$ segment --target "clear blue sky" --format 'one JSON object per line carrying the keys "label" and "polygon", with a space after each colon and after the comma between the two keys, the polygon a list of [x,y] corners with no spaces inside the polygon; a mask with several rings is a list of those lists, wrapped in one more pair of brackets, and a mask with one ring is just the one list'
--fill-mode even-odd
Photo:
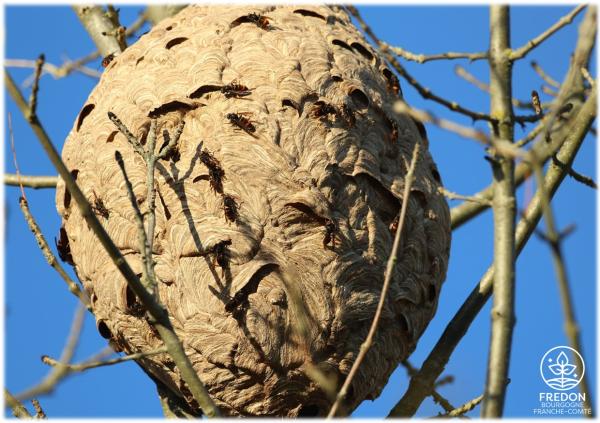
{"label": "clear blue sky", "polygon": [[[5,384],[15,394],[35,384],[50,370],[39,361],[42,354],[59,358],[77,302],[45,262],[22,217],[18,204],[18,189],[5,188],[6,242],[5,247]],[[559,298],[548,247],[534,237],[522,253],[517,265],[516,324],[505,416],[531,417],[541,391],[548,391],[539,376],[539,360],[550,347],[567,344]],[[488,11],[487,7],[454,6],[400,7],[359,7],[381,39],[417,53],[434,53],[446,51],[485,51],[488,43]],[[153,384],[134,363],[87,371],[66,380],[52,396],[39,398],[49,417],[162,417]],[[595,260],[596,207],[594,190],[567,179],[555,197],[554,208],[560,228],[575,222],[577,229],[564,243],[566,260],[583,341],[583,354],[591,384],[596,387],[596,286]],[[35,59],[42,52],[49,63],[59,64],[66,55],[73,60],[91,52],[95,48],[69,7],[9,7],[5,9],[6,58]],[[418,367],[442,333],[444,327],[492,261],[492,214],[488,212],[453,233],[449,273],[441,294],[438,311],[410,360]],[[469,195],[488,185],[492,177],[481,146],[427,125],[430,147],[447,189]],[[456,406],[482,393],[489,340],[490,307],[488,303],[452,356],[446,374],[455,375],[455,382],[439,389]],[[59,150],[96,80],[77,74],[56,81],[49,75],[42,77],[38,115]],[[489,111],[487,96],[455,75],[452,66],[460,63],[485,82],[489,80],[486,62],[458,62],[406,63],[407,70],[431,90],[475,110]],[[541,81],[528,64],[536,59],[553,78],[563,80],[582,15],[514,67],[514,96],[526,101],[532,89],[540,90]],[[21,171],[26,174],[56,174],[14,103],[6,96],[6,112],[12,114],[15,140]],[[544,30],[573,7],[516,7],[511,8],[512,46],[518,46]],[[357,417],[384,417],[407,388],[406,371],[400,366],[377,401],[365,401],[353,414]],[[54,190],[28,191],[27,195],[34,215],[51,244],[61,225],[54,204]],[[88,315],[75,360],[83,360],[107,344],[97,333],[93,318]],[[469,125],[469,119],[448,112],[433,103],[425,101],[402,79],[403,94],[411,105]],[[587,175],[596,175],[596,139],[588,136],[575,162],[575,169]],[[134,20],[141,7],[121,7],[121,20],[126,26]],[[437,414],[441,409],[428,398],[418,413],[423,417]],[[5,170],[14,171],[5,123]],[[11,75],[20,84],[30,75],[30,70],[10,69]],[[518,193],[519,206],[523,205],[524,194],[521,188]],[[90,65],[101,70],[98,61]],[[550,98],[541,93],[543,102]],[[475,126],[487,129],[482,122]],[[471,415],[479,415],[479,407]]]}

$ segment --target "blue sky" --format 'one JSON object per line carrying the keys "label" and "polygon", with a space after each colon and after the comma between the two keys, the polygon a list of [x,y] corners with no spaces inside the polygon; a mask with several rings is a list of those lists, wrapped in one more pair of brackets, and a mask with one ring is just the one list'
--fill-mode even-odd
{"label": "blue sky", "polygon": [[[59,358],[77,303],[45,262],[22,217],[18,204],[19,190],[8,186],[5,190],[5,376],[7,388],[15,394],[39,382],[49,370],[39,359],[44,354]],[[568,344],[563,329],[563,316],[548,246],[533,237],[519,258],[517,267],[516,324],[505,415],[512,417],[533,417],[532,410],[538,406],[538,393],[548,391],[539,375],[539,362],[548,348]],[[485,51],[488,43],[488,8],[467,6],[364,6],[358,8],[381,39],[417,53],[431,54],[446,51]],[[578,229],[564,241],[566,263],[581,331],[586,372],[594,389],[596,377],[596,234],[596,204],[594,191],[567,178],[553,201],[557,223],[561,229],[574,222]],[[39,398],[47,414],[52,417],[162,417],[153,384],[135,364],[129,363],[90,371],[67,378],[53,395]],[[42,52],[49,63],[60,64],[66,56],[76,60],[95,49],[70,7],[9,7],[5,9],[5,55],[12,59],[34,59]],[[450,265],[437,313],[410,359],[414,366],[419,366],[439,337],[443,329],[492,261],[492,215],[489,211],[453,233]],[[466,195],[479,191],[491,181],[490,169],[480,145],[427,125],[431,151],[447,189]],[[455,376],[455,382],[439,389],[456,406],[482,394],[489,341],[490,304],[486,305],[451,358],[446,373]],[[47,75],[42,78],[38,114],[55,145],[60,149],[78,113],[97,81],[77,73],[58,81]],[[554,79],[561,81],[566,72],[583,12],[573,24],[563,29],[514,66],[513,96],[526,101],[532,89],[539,90],[543,102],[551,99],[540,90],[542,82],[528,64],[535,59]],[[410,73],[433,91],[474,110],[489,111],[488,96],[455,75],[452,67],[459,63],[483,81],[488,81],[487,62],[458,62],[404,63]],[[12,100],[6,96],[6,113],[11,113],[18,159],[22,173],[43,175],[56,173]],[[548,27],[574,7],[514,6],[511,10],[511,45],[519,46]],[[364,402],[353,414],[357,417],[384,417],[407,388],[406,370],[399,367],[378,400]],[[27,192],[31,210],[51,244],[61,224],[54,205],[54,189]],[[93,318],[88,314],[75,360],[83,360],[105,347],[106,341],[97,334]],[[468,125],[469,119],[449,112],[433,103],[425,101],[404,80],[400,80],[407,103]],[[574,164],[576,170],[587,175],[596,175],[596,139],[588,136]],[[121,7],[121,20],[126,26],[134,20],[141,7]],[[437,414],[441,409],[428,398],[417,414],[424,417]],[[5,123],[5,170],[14,173],[8,138],[8,131]],[[30,75],[30,70],[10,69],[11,76],[20,84]],[[524,201],[523,187],[518,192],[519,206]],[[486,124],[479,122],[475,127],[487,130]],[[101,70],[98,60],[89,66]],[[479,407],[471,415],[479,415]]]}

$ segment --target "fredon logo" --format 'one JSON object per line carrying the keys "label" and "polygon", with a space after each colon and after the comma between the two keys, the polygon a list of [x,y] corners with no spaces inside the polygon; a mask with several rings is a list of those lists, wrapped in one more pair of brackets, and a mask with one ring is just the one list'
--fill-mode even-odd
{"label": "fredon logo", "polygon": [[582,357],[576,350],[566,346],[557,346],[547,351],[540,363],[540,373],[545,383],[554,390],[563,391],[569,390],[577,386],[581,381],[585,372],[585,365]]}

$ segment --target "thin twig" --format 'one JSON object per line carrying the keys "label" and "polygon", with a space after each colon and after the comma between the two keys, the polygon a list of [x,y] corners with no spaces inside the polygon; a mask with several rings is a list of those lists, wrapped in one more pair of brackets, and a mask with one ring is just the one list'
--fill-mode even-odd
{"label": "thin twig", "polygon": [[15,178],[21,190],[21,196],[19,200],[19,205],[24,215],[26,221],[31,231],[34,235],[40,249],[49,265],[57,271],[57,272],[66,283],[69,290],[72,294],[79,298],[90,312],[91,308],[88,297],[81,291],[79,287],[70,277],[56,258],[52,251],[30,211],[23,186],[17,158],[12,126],[12,118],[10,112],[8,115],[8,122],[10,142],[16,174]]}
{"label": "thin twig", "polygon": [[33,216],[30,211],[26,198],[22,197],[19,200],[19,205],[27,223],[37,242],[38,246],[47,262],[61,277],[65,282],[69,291],[78,298],[84,304],[88,311],[92,311],[89,299],[85,293],[80,289],[76,282],[72,280],[55,256],[52,251]]}
{"label": "thin twig", "polygon": [[[502,417],[511,353],[512,336],[514,325],[514,290],[516,254],[515,249],[515,226],[516,208],[514,174],[514,159],[506,157],[497,157],[492,163],[494,194],[493,200],[494,234],[494,277],[493,286],[494,294],[492,311],[491,334],[485,390],[485,400],[482,408],[481,417]],[[490,5],[490,82],[491,114],[499,117],[501,123],[492,129],[492,139],[513,142],[514,127],[510,120],[513,113],[511,101],[512,95],[512,65],[505,52],[510,49],[510,40],[509,7],[504,5]]]}
{"label": "thin twig", "polygon": [[4,391],[5,401],[5,405],[11,408],[13,415],[18,418],[23,419],[29,419],[33,418],[33,417],[21,402],[18,400],[5,388]]}
{"label": "thin twig", "polygon": [[408,105],[402,100],[397,100],[394,105],[394,112],[402,114],[406,114],[419,121],[425,123],[431,123],[441,128],[457,134],[462,137],[475,140],[486,146],[490,146],[490,139],[487,134],[479,130],[468,127],[446,119],[440,118],[428,112],[416,109]]}
{"label": "thin twig", "polygon": [[390,50],[386,48],[386,46],[374,33],[367,23],[363,19],[357,9],[353,6],[345,6],[349,13],[353,15],[365,33],[369,36],[386,59],[401,76],[406,79],[409,84],[413,86],[422,97],[436,102],[455,112],[468,116],[475,121],[479,120],[492,121],[496,120],[486,114],[473,111],[461,106],[456,102],[447,100],[431,92],[431,90],[423,86],[410,75],[394,56]]}
{"label": "thin twig", "polygon": [[479,404],[480,404],[484,397],[485,396],[481,395],[469,401],[457,408],[448,412],[448,413],[440,415],[441,418],[447,417],[449,418],[465,416],[463,415],[472,410]]}
{"label": "thin twig", "polygon": [[557,92],[548,86],[546,85],[542,85],[542,92],[552,97],[556,97],[558,94]]}
{"label": "thin twig", "polygon": [[416,62],[422,64],[431,61],[440,60],[444,60],[467,59],[472,62],[477,60],[486,59],[487,57],[487,52],[466,53],[454,52],[448,52],[437,54],[428,55],[412,53],[399,47],[390,46],[390,45],[382,41],[382,46],[399,56],[407,60]]}
{"label": "thin twig", "polygon": [[35,418],[38,419],[47,419],[47,417],[38,400],[34,398],[34,399],[30,400],[32,401],[32,404],[36,412]]}
{"label": "thin twig", "polygon": [[391,281],[394,268],[396,264],[402,231],[414,176],[414,172],[419,154],[420,144],[417,142],[414,147],[409,168],[405,178],[404,185],[403,199],[399,217],[398,226],[395,236],[394,241],[386,267],[384,280],[377,308],[370,328],[366,338],[360,347],[358,355],[351,368],[328,414],[328,418],[334,417],[341,403],[345,397],[353,379],[371,346],[375,333],[377,329],[385,301],[386,295]]}
{"label": "thin twig", "polygon": [[[185,353],[183,347],[170,322],[166,311],[145,288],[118,248],[108,234],[93,211],[91,206],[75,181],[56,150],[38,119],[29,124],[30,125],[65,184],[79,208],[81,214],[127,282],[130,287],[150,314],[150,320],[159,333],[161,338],[169,350],[171,357],[180,371],[181,376],[206,415],[210,417],[218,416],[220,412],[208,394]],[[14,81],[6,71],[5,80],[9,93],[23,114],[26,114],[27,107],[22,95]]]}
{"label": "thin twig", "polygon": [[[490,267],[486,272],[448,324],[434,347],[425,360],[417,374],[411,380],[409,386],[401,400],[394,407],[388,416],[392,417],[408,417],[414,415],[436,380],[443,371],[453,352],[475,318],[491,296],[493,289],[493,278],[494,268]],[[597,94],[594,90],[581,109],[572,123],[566,139],[562,145],[557,157],[564,163],[572,163],[590,127],[596,116]],[[516,254],[520,253],[529,239],[541,217],[542,211],[539,189],[530,202],[525,214],[517,226],[516,235]],[[551,199],[566,176],[566,171],[551,164],[544,179],[546,195]]]}
{"label": "thin twig", "polygon": [[581,71],[583,76],[592,88],[595,86],[595,82],[594,80],[587,69],[585,67],[581,67]]}
{"label": "thin twig", "polygon": [[585,5],[579,5],[566,15],[562,17],[553,25],[545,31],[529,41],[521,47],[512,51],[509,55],[509,60],[513,61],[518,60],[523,58],[532,50],[543,42],[560,29],[572,22],[575,17],[587,6]]}
{"label": "thin twig", "polygon": [[[51,393],[53,392],[59,382],[65,378],[69,373],[66,369],[57,367],[52,369],[40,383],[24,392],[17,395],[18,400],[23,400]],[[74,355],[81,335],[85,314],[85,309],[79,304],[76,310],[71,326],[69,334],[61,355],[60,362],[69,363],[72,359]]]}
{"label": "thin twig", "polygon": [[[445,398],[434,389],[433,388],[430,394],[435,402],[441,406],[447,413],[451,411],[456,408]],[[403,360],[402,364],[407,370],[409,377],[414,376],[417,372],[417,371],[408,360]]]}
{"label": "thin twig", "polygon": [[37,100],[39,89],[39,81],[44,63],[45,62],[45,58],[43,54],[41,54],[36,61],[36,65],[34,75],[34,79],[30,97],[29,100],[29,116],[28,120],[32,121],[31,120],[35,118],[37,110]]}
{"label": "thin twig", "polygon": [[[99,57],[99,52],[95,52],[76,61],[67,61],[60,66],[49,63],[45,63],[43,67],[43,72],[52,75],[54,79],[59,79],[70,75],[72,72],[77,71],[87,76],[99,79],[102,73],[94,69],[85,66],[83,65]],[[4,65],[9,68],[35,68],[36,62],[32,60],[22,59],[4,59]],[[29,79],[23,83],[25,87],[30,84]]]}
{"label": "thin twig", "polygon": [[593,189],[597,189],[597,185],[592,178],[577,172],[569,166],[567,166],[556,158],[554,155],[552,158],[553,163],[557,166],[564,168],[569,176],[581,183]]}
{"label": "thin twig", "polygon": [[168,351],[166,347],[162,347],[151,351],[136,353],[108,360],[98,361],[88,361],[77,364],[66,364],[56,360],[46,355],[42,356],[42,361],[43,363],[53,367],[61,367],[65,368],[70,372],[82,372],[89,369],[113,365],[129,361],[135,360],[159,354],[165,353]]}
{"label": "thin twig", "polygon": [[440,186],[439,192],[443,194],[446,198],[454,200],[461,200],[491,206],[492,202],[489,200],[478,197],[461,195],[450,191]]}
{"label": "thin twig", "polygon": [[560,83],[559,83],[548,75],[539,64],[535,61],[531,61],[530,64],[534,70],[547,84],[556,88],[560,88]]}
{"label": "thin twig", "polygon": [[26,175],[8,174],[4,174],[4,184],[11,186],[22,186],[35,189],[46,188],[56,188],[58,181],[58,176],[40,176]]}
{"label": "thin twig", "polygon": [[[580,336],[580,331],[575,314],[568,275],[562,251],[562,241],[565,235],[560,233],[557,229],[551,203],[545,189],[543,177],[543,170],[541,165],[537,159],[533,155],[532,160],[541,196],[540,201],[546,226],[546,233],[545,238],[550,248],[560,293],[561,302],[563,310],[565,323],[564,328],[571,347],[577,351],[583,351]],[[592,409],[591,396],[587,379],[585,373],[580,381],[579,388],[584,395],[584,407],[591,411]],[[575,353],[575,360],[577,365],[577,369],[583,369],[583,363],[578,355]],[[552,163],[563,171],[567,170],[558,159]],[[591,413],[586,415],[589,417],[594,417]],[[561,164],[557,166],[557,162]]]}
{"label": "thin twig", "polygon": [[[460,65],[456,65],[454,68],[456,74],[482,91],[489,93],[490,89],[489,85],[479,80],[472,74]],[[527,102],[519,100],[520,99],[513,98],[512,101],[513,106],[523,109],[532,109],[534,108],[531,102]],[[547,108],[550,104],[542,104],[543,109]]]}

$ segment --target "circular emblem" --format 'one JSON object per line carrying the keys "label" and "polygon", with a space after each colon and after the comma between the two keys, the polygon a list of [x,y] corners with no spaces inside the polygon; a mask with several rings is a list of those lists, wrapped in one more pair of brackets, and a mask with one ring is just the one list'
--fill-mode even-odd
{"label": "circular emblem", "polygon": [[545,383],[554,390],[564,391],[569,390],[577,386],[581,381],[584,375],[585,369],[585,364],[581,355],[574,349],[567,346],[557,346],[547,351],[542,358],[540,365],[540,374]]}

